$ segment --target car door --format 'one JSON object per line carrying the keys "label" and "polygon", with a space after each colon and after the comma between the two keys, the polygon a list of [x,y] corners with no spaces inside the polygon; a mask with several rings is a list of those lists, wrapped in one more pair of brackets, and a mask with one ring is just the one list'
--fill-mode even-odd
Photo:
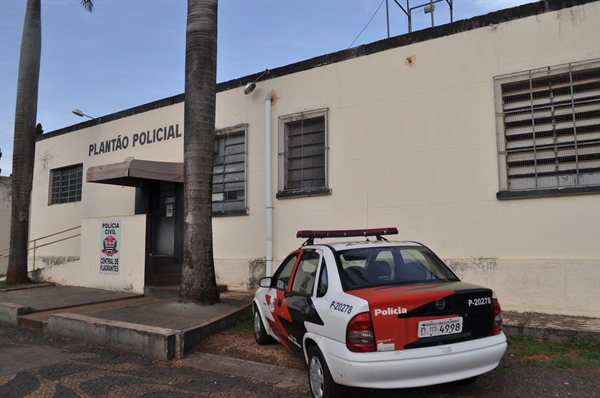
{"label": "car door", "polygon": [[314,250],[307,250],[302,252],[301,256],[295,269],[291,285],[288,291],[284,293],[284,303],[292,320],[282,319],[281,323],[285,328],[295,350],[302,350],[302,343],[304,335],[307,331],[306,322],[310,322],[323,325],[323,322],[316,311],[313,301],[318,278],[319,265],[323,263],[321,252]]}
{"label": "car door", "polygon": [[302,251],[297,251],[290,254],[282,263],[278,268],[271,279],[271,284],[264,294],[264,300],[261,300],[263,312],[271,330],[279,342],[283,345],[291,349],[289,334],[283,323],[289,324],[292,320],[284,301],[284,295],[289,289],[294,268]]}

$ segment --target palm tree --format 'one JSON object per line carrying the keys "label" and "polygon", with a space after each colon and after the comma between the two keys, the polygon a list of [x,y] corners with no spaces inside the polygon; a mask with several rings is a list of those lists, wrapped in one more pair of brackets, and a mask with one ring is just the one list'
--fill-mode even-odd
{"label": "palm tree", "polygon": [[[40,0],[28,0],[26,10],[21,45],[17,89],[12,171],[12,200],[9,262],[7,273],[7,283],[12,284],[23,283],[27,281],[27,270],[29,223],[29,213],[34,161],[37,105],[41,51],[41,7]],[[91,12],[93,8],[93,0],[79,0],[81,5],[87,10]]]}
{"label": "palm tree", "polygon": [[204,305],[210,305],[220,302],[220,295],[216,283],[213,254],[212,225],[212,174],[214,146],[216,88],[217,27],[217,0],[188,0],[186,39],[184,126],[184,237],[182,279],[180,291],[180,298]]}

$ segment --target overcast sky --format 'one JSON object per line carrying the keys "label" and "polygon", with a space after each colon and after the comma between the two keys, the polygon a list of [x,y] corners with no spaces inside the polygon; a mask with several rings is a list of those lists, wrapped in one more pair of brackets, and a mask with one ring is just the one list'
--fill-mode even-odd
{"label": "overcast sky", "polygon": [[[42,0],[42,53],[37,120],[47,132],[82,122],[72,111],[75,107],[94,118],[182,93],[184,88],[186,0],[96,0],[93,13],[86,12],[76,0]],[[219,0],[217,81],[222,82],[318,56],[387,38],[386,0]],[[11,174],[16,90],[20,45],[26,0],[0,0],[0,149],[3,154],[0,164],[1,175],[6,176]],[[526,3],[534,0],[453,0],[455,21]],[[388,0],[391,36],[406,34],[408,30],[407,17],[393,0]],[[445,0],[437,3],[434,16],[436,26],[450,22],[449,4]],[[413,31],[431,27],[431,17],[419,8],[413,12]],[[411,8],[423,4],[428,0],[409,0]],[[407,0],[398,0],[404,7]]]}

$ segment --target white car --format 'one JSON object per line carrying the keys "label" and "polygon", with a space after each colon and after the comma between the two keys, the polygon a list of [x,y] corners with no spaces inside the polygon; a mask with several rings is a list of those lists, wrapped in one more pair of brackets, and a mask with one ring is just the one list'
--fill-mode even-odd
{"label": "white car", "polygon": [[[308,240],[284,260],[272,277],[262,278],[253,302],[255,338],[258,344],[267,344],[273,339],[304,357],[308,364],[310,389],[313,397],[322,398],[340,396],[344,386],[382,389],[423,386],[456,381],[465,385],[475,381],[478,376],[497,367],[507,345],[502,329],[501,307],[492,289],[462,282],[454,272],[428,248],[416,242],[389,242],[382,236],[398,233],[396,228],[336,231],[299,231],[297,237]],[[314,238],[345,237],[367,237],[366,241],[314,244]],[[377,236],[376,240],[369,241],[369,236]]]}

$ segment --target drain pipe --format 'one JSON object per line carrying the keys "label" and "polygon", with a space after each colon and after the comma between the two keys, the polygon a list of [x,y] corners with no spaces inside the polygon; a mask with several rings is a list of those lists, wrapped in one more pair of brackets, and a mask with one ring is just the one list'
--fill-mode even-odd
{"label": "drain pipe", "polygon": [[272,101],[274,97],[272,93],[269,93],[265,99],[265,127],[266,145],[265,149],[266,155],[266,233],[266,276],[269,277],[272,275],[273,267],[273,208],[272,185],[272,154],[271,111]]}

